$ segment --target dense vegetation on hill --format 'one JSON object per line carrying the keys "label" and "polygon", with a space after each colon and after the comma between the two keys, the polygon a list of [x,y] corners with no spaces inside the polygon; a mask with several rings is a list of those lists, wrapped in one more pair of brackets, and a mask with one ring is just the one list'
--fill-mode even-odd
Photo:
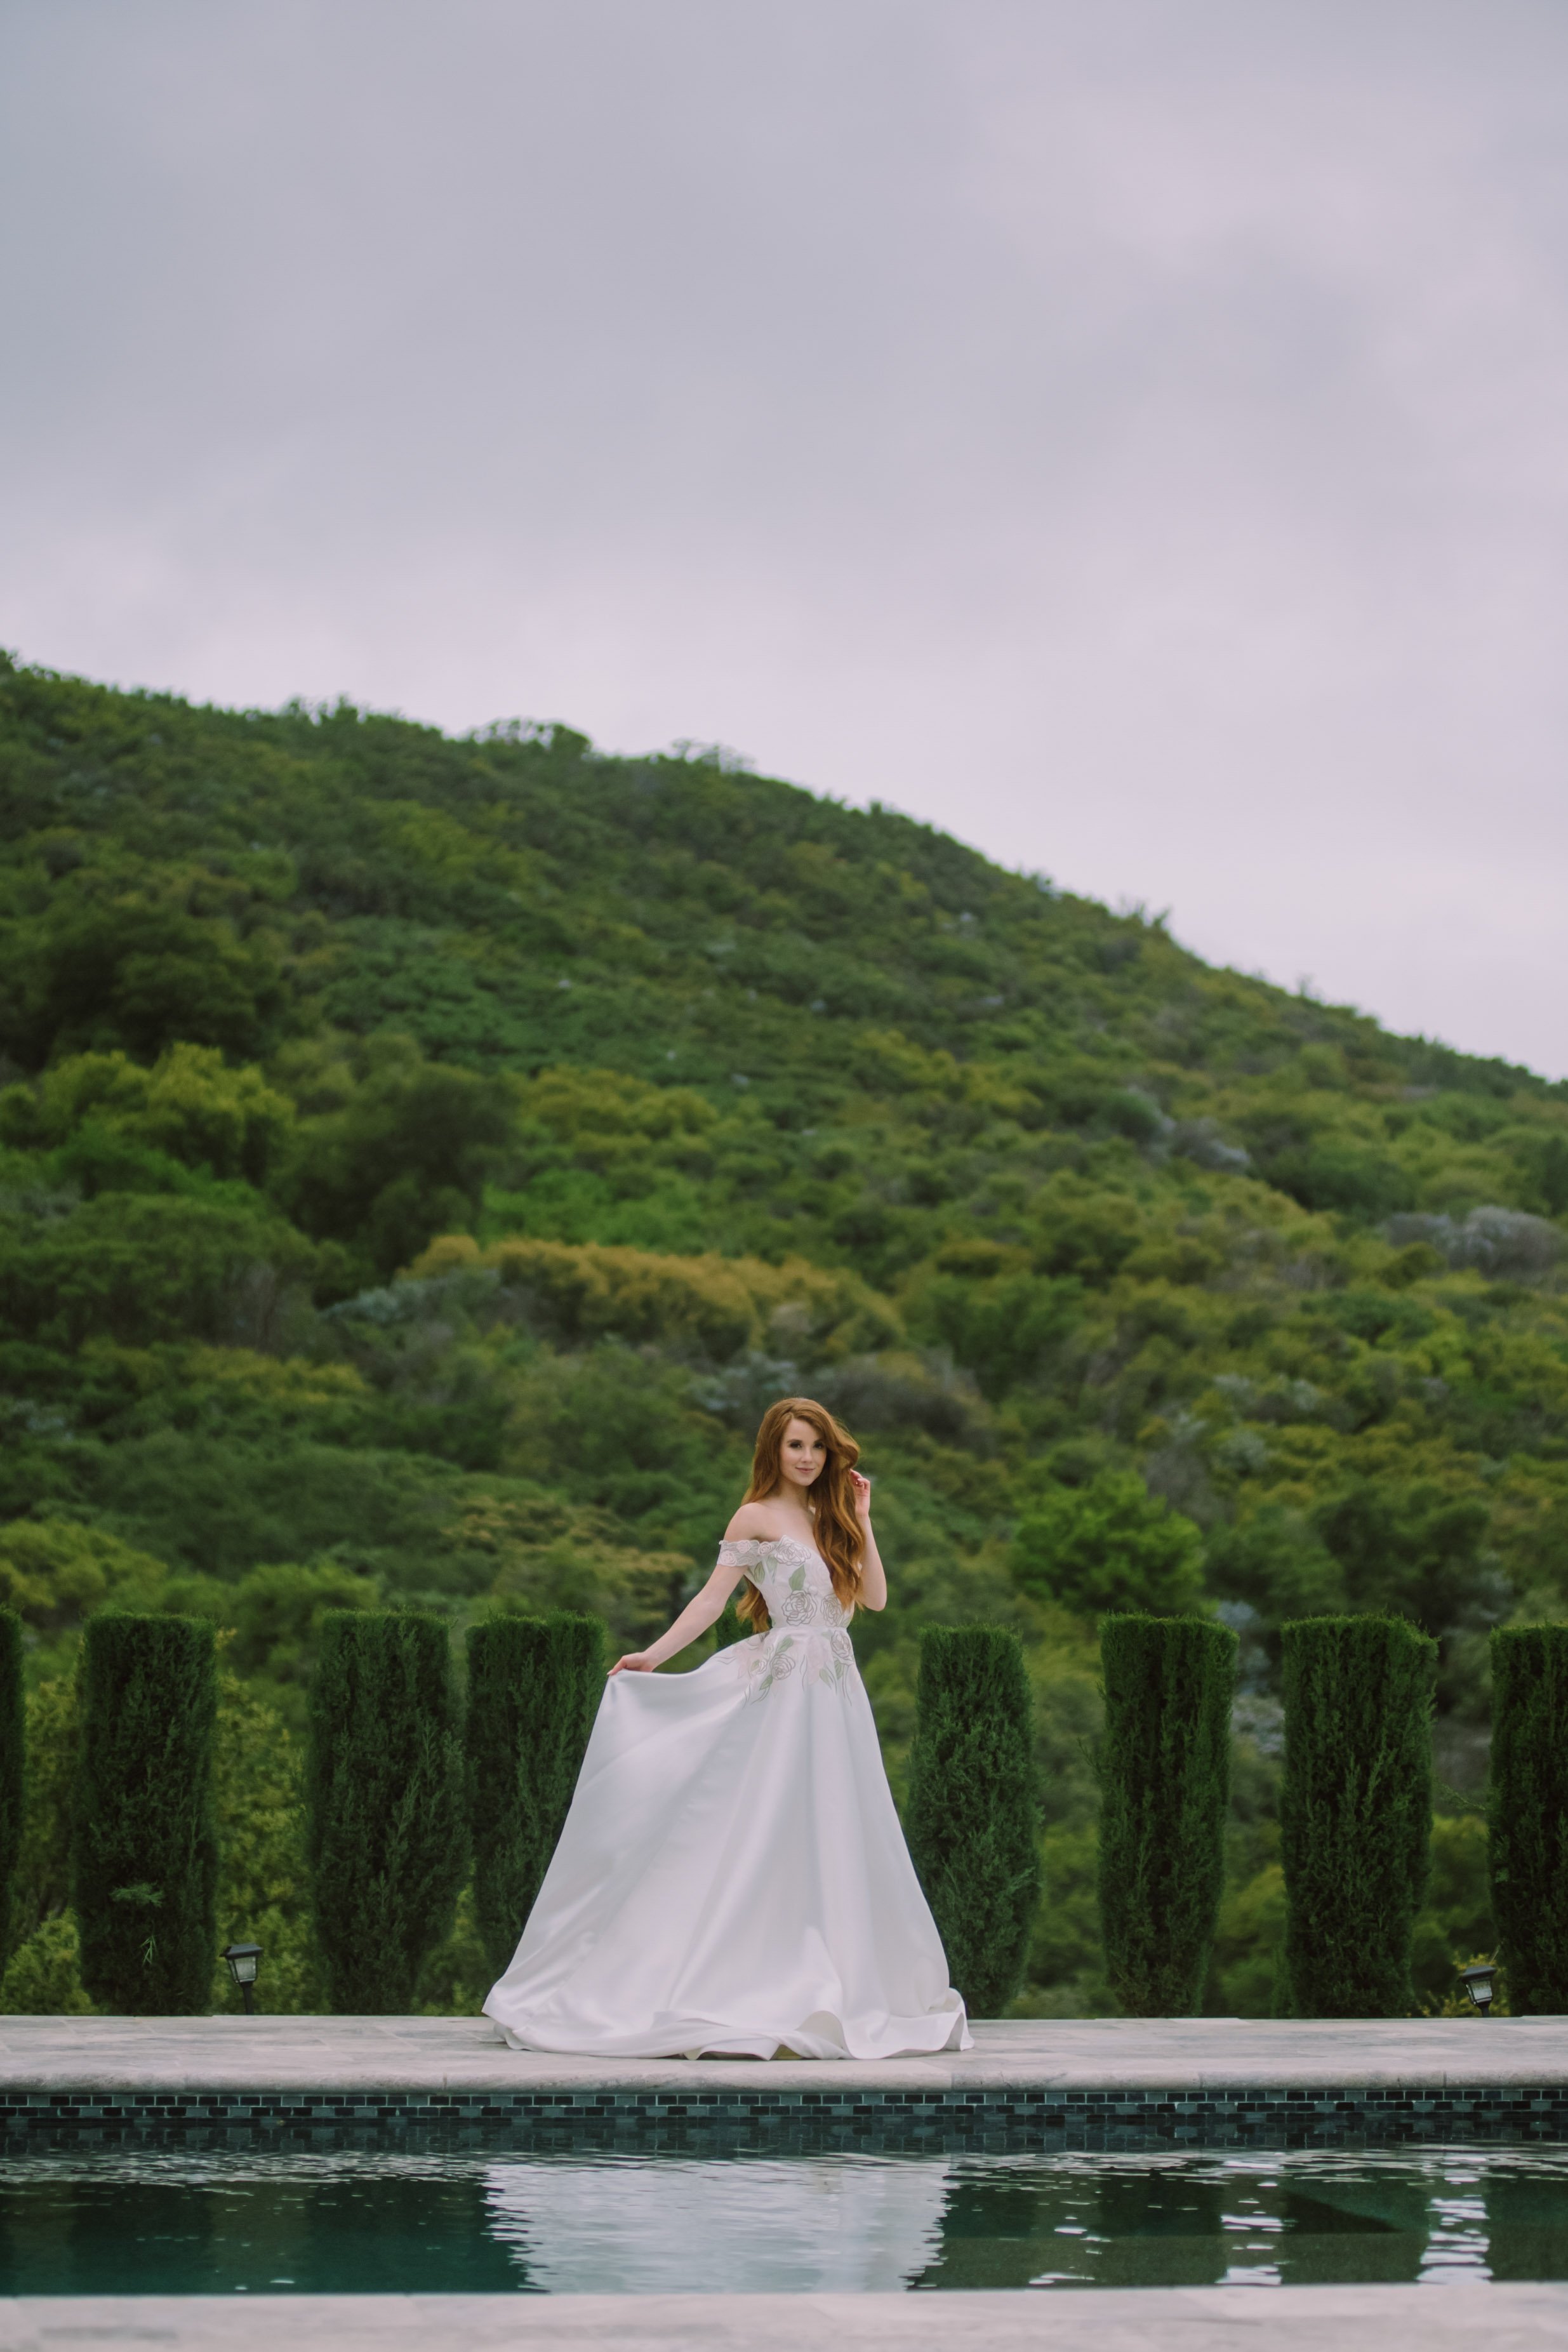
{"label": "dense vegetation on hill", "polygon": [[[864,1443],[896,1599],[855,1635],[900,1786],[921,1622],[1004,1622],[1024,1634],[1035,1676],[1047,1834],[1030,2002],[1060,2010],[1104,2000],[1092,1913],[1094,1616],[1106,1606],[1220,1609],[1244,1637],[1231,1880],[1210,2004],[1267,2009],[1275,1985],[1278,1625],[1292,1613],[1392,1607],[1438,1635],[1445,1810],[1422,1982],[1441,1990],[1450,1949],[1488,1941],[1473,1800],[1485,1748],[1485,1629],[1502,1619],[1568,1612],[1568,1300],[1556,1267],[1568,1205],[1568,1091],[1198,961],[1142,913],[1113,915],[884,809],[855,812],[700,755],[610,760],[567,729],[502,728],[467,740],[352,709],[234,714],[0,664],[0,1586],[31,1626],[37,1789],[11,2004],[72,1996],[58,1796],[70,1768],[68,1662],[82,1615],[113,1599],[209,1614],[228,1630],[223,1741],[232,1927],[271,1938],[273,2000],[310,1998],[290,1811],[303,1685],[322,1606],[413,1598],[451,1617],[560,1602],[601,1612],[623,1644],[647,1635],[708,1566],[768,1398],[803,1388],[839,1409]],[[461,1933],[430,2000],[466,2000],[481,1962]]]}

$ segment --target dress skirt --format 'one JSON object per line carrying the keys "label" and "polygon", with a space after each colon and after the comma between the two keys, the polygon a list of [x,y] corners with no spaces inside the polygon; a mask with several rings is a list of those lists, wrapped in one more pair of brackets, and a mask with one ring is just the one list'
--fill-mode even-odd
{"label": "dress skirt", "polygon": [[883,1768],[872,1712],[846,1634],[812,1626],[795,1636],[783,1630],[731,1646],[688,1674],[624,1673],[607,1682],[565,1826],[513,1960],[484,2008],[517,2048],[604,2057],[731,2055],[876,2059],[970,2046],[963,2001],[951,1985],[942,1943],[909,1855]]}

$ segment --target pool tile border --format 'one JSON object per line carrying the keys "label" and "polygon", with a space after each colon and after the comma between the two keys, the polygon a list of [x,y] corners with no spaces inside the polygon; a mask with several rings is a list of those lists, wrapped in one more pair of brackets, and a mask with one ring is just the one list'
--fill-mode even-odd
{"label": "pool tile border", "polygon": [[1366,2142],[1568,2141],[1568,2084],[1406,2084],[1376,2088],[1362,2086],[1054,2089],[1047,2087],[641,2088],[576,2085],[522,2089],[369,2090],[357,2088],[14,2089],[0,2093],[0,2145],[6,2153],[178,2138],[235,2144],[237,2137],[294,2143],[392,2144],[412,2137],[544,2147],[621,2150],[861,2147],[870,2151],[1332,2146]]}

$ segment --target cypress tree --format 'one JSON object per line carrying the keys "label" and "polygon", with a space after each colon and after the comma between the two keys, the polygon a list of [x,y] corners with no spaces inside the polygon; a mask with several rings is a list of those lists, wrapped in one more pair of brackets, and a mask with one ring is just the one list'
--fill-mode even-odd
{"label": "cypress tree", "polygon": [[448,1930],[467,1865],[460,1754],[447,1630],[440,1619],[411,1612],[335,1611],[323,1613],[319,1657],[310,1696],[310,1738],[306,1781],[306,1843],[316,1936],[335,2013],[387,2014],[410,2011],[422,1962]]}
{"label": "cypress tree", "polygon": [[216,1849],[211,1789],[216,1699],[214,1630],[209,1622],[165,1616],[103,1614],[87,1622],[81,1662],[82,1744],[78,1788],[74,1885],[83,1985],[95,2000],[110,2011],[137,2015],[205,2014],[209,2006],[216,1943]]}
{"label": "cypress tree", "polygon": [[500,1978],[512,1958],[560,1835],[604,1685],[604,1627],[596,1618],[563,1612],[547,1618],[500,1617],[474,1626],[468,1634],[468,1691],[466,1739],[468,1812],[475,1860],[474,1892],[478,1927],[492,1970]]}
{"label": "cypress tree", "polygon": [[1436,1644],[1404,1620],[1366,1615],[1301,1621],[1283,1627],[1284,1768],[1280,1799],[1281,1850],[1287,1896],[1286,1957],[1295,2014],[1305,2017],[1367,2017],[1407,2015],[1415,2003],[1410,1970],[1412,1934],[1427,1878],[1431,1820],[1431,1705]]}
{"label": "cypress tree", "polygon": [[14,1920],[15,1882],[23,1837],[26,1793],[25,1707],[21,1619],[14,1611],[0,1609],[0,1969],[9,1955]]}
{"label": "cypress tree", "polygon": [[1226,1824],[1229,1796],[1230,1723],[1237,1640],[1227,1628],[1198,1620],[1119,1613],[1101,1621],[1100,1641],[1106,1713],[1101,1759],[1102,1804],[1098,1872],[1108,1976],[1124,2013],[1140,2017],[1193,2015],[1200,2007],[1224,1880]]}
{"label": "cypress tree", "polygon": [[975,2016],[999,2016],[1021,1985],[1040,1883],[1031,1695],[1021,1644],[1013,1632],[993,1628],[927,1627],[921,1638],[916,1731],[910,1755],[907,1822],[910,1853],[943,1941],[953,1984]]}
{"label": "cypress tree", "polygon": [[1492,1633],[1493,1717],[1489,1805],[1489,1846],[1493,1911],[1507,1973],[1510,2009],[1516,2014],[1568,2013],[1568,1624],[1499,1629]]}

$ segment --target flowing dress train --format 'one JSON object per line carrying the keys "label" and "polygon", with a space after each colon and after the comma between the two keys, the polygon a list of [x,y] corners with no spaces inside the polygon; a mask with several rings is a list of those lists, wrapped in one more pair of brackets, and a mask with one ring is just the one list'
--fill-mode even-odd
{"label": "flowing dress train", "polygon": [[951,1985],[940,1937],[910,1859],[882,1766],[875,1724],[826,1565],[814,1548],[788,1538],[724,1544],[719,1560],[753,1582],[769,1606],[770,1631],[724,1649],[686,1675],[625,1673],[607,1682],[563,1833],[511,1964],[487,1998],[485,2011],[516,2048],[603,2056],[736,2055],[874,2059],[970,2046],[963,2003]]}

